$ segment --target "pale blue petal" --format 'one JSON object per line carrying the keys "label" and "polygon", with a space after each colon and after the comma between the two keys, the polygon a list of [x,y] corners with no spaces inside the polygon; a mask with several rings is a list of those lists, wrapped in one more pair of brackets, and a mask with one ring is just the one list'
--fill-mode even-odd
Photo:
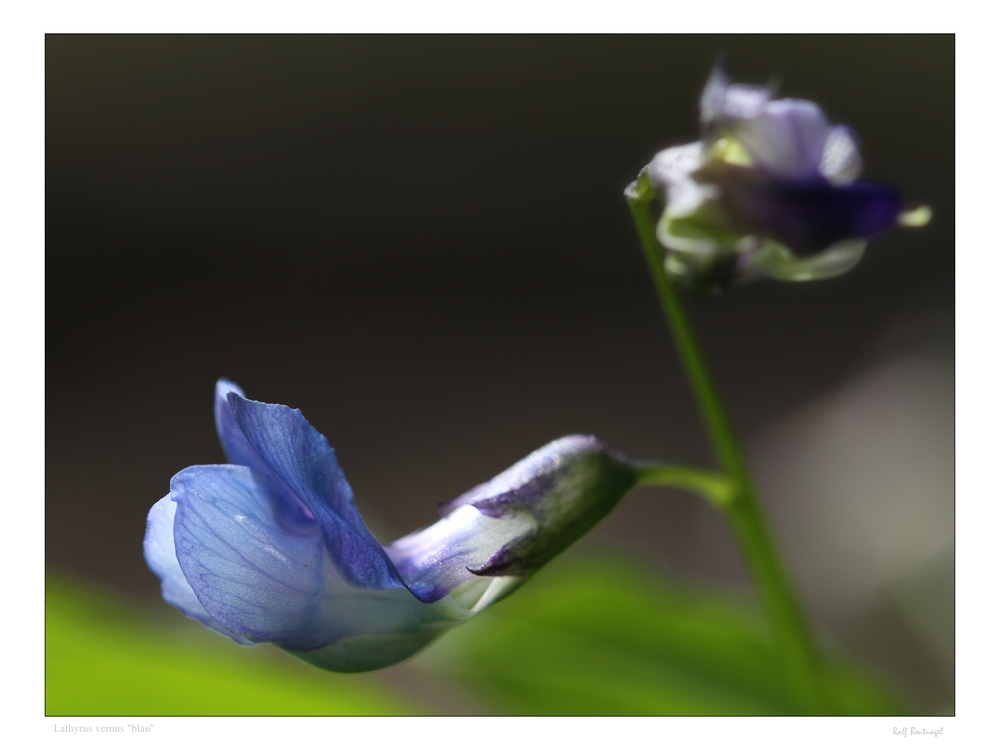
{"label": "pale blue petal", "polygon": [[398,663],[414,655],[449,628],[458,622],[432,624],[401,633],[355,636],[335,642],[323,648],[310,651],[289,651],[294,655],[318,667],[337,672],[360,672],[384,668]]}
{"label": "pale blue petal", "polygon": [[423,603],[405,588],[373,590],[352,588],[331,565],[327,567],[326,590],[317,610],[317,617],[325,646],[321,647],[322,654],[316,653],[317,649],[305,650],[286,643],[278,644],[315,664],[340,671],[358,671],[377,668],[401,661],[449,628],[462,622],[473,614],[471,609],[448,596],[433,603]]}
{"label": "pale blue petal", "polygon": [[[474,577],[449,595],[434,603],[422,604],[404,589],[394,589],[348,593],[334,586],[328,601],[332,618],[341,622],[336,639],[329,646],[307,651],[288,650],[293,654],[314,665],[337,672],[356,672],[377,669],[395,664],[413,655],[447,630],[461,623],[483,609],[516,590],[525,580],[520,577]],[[344,616],[345,612],[353,613],[349,622]]]}
{"label": "pale blue petal", "polygon": [[[259,458],[249,457],[250,467],[271,478],[285,505],[293,498],[301,502],[319,525],[331,557],[345,578],[359,587],[374,589],[402,587],[403,583],[388,557],[366,527],[354,503],[353,493],[326,438],[312,427],[297,409],[245,399],[234,391],[229,391],[227,400],[239,431]],[[261,462],[267,467],[258,469]]]}
{"label": "pale blue petal", "polygon": [[467,609],[452,601],[424,605],[405,588],[375,590],[358,588],[345,580],[331,560],[318,524],[308,534],[290,534],[278,524],[269,482],[243,466],[194,466],[176,475],[170,488],[178,506],[175,534],[180,565],[200,601],[214,619],[253,641],[272,641],[291,651],[309,651],[354,636],[401,634],[438,627],[435,623],[454,623],[470,615]]}
{"label": "pale blue petal", "polygon": [[190,617],[244,645],[250,645],[252,642],[232,632],[211,617],[200,602],[183,574],[176,555],[174,539],[174,525],[177,505],[168,495],[153,506],[148,514],[146,533],[143,546],[145,559],[150,568],[161,580],[161,589],[164,600],[179,609]]}
{"label": "pale blue petal", "polygon": [[321,532],[315,524],[307,534],[290,534],[277,523],[272,492],[265,479],[240,466],[193,466],[175,475],[171,482],[171,496],[177,505],[174,535],[179,565],[199,601],[216,621],[250,640],[288,642],[300,648],[315,648],[326,643],[316,631],[315,617],[324,588],[324,547]]}

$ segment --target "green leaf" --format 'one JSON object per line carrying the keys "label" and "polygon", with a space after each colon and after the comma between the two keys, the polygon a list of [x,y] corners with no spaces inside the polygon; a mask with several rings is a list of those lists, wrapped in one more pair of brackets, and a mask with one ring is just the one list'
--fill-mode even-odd
{"label": "green leaf", "polygon": [[[745,715],[797,713],[798,701],[787,690],[760,613],[744,599],[669,583],[634,562],[603,556],[598,558],[562,560],[512,596],[446,637],[415,663],[421,668],[455,676],[496,703],[503,712],[518,714],[571,715]],[[898,714],[901,706],[876,682],[860,670],[837,663],[828,667],[828,691],[839,713]]]}
{"label": "green leaf", "polygon": [[151,607],[62,574],[48,574],[46,586],[46,714],[52,716],[279,715],[394,715],[418,713],[420,709],[378,685],[370,676],[334,674],[318,670],[270,646],[244,648],[186,618],[165,603]]}

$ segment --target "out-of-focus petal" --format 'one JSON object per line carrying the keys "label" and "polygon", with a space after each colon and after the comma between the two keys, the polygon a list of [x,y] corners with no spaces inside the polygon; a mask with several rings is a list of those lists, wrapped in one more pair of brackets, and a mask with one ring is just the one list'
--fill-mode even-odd
{"label": "out-of-focus petal", "polygon": [[675,215],[682,216],[695,212],[707,196],[705,187],[694,181],[693,174],[703,165],[703,147],[699,142],[671,148],[657,153],[647,171],[648,178],[653,185],[667,191],[670,208]]}
{"label": "out-of-focus petal", "polygon": [[522,511],[495,518],[485,515],[469,504],[456,509],[437,523],[423,530],[399,539],[385,548],[410,590],[423,601],[430,602],[438,600],[466,581],[476,578],[474,571],[483,567],[501,549],[520,540],[534,532],[538,524],[530,512]]}
{"label": "out-of-focus petal", "polygon": [[662,187],[666,187],[691,181],[691,176],[702,164],[703,147],[701,143],[692,143],[666,149],[657,153],[648,168],[648,177],[653,184]]}
{"label": "out-of-focus petal", "polygon": [[856,137],[850,127],[830,125],[820,107],[812,101],[774,98],[770,87],[732,84],[719,64],[715,66],[700,99],[702,131],[700,142],[660,151],[625,193],[629,201],[648,200],[649,189],[666,203],[655,229],[657,240],[665,249],[664,268],[667,274],[700,296],[715,293],[763,277],[796,281],[824,278],[841,274],[859,261],[866,239],[894,225],[923,226],[929,218],[929,210],[903,211],[901,196],[891,185],[859,180],[863,165]]}
{"label": "out-of-focus petal", "polygon": [[726,194],[735,213],[751,225],[764,228],[795,251],[814,252],[846,239],[869,237],[895,224],[902,207],[901,196],[892,186],[872,181],[859,181],[843,186],[833,186],[821,178],[808,181],[771,181],[766,184],[736,186]]}
{"label": "out-of-focus petal", "polygon": [[320,527],[329,552],[342,575],[353,584],[362,588],[377,589],[400,587],[404,585],[387,555],[366,527],[354,503],[352,491],[327,440],[306,421],[299,410],[280,405],[250,401],[231,391],[227,397],[237,425],[249,444],[292,495],[303,503]]}
{"label": "out-of-focus petal", "polygon": [[728,127],[749,153],[755,165],[762,168],[776,176],[790,180],[807,179],[817,174],[829,133],[829,126],[822,111],[815,103],[803,100],[783,99],[768,102],[756,117],[732,120]]}
{"label": "out-of-focus petal", "polygon": [[744,84],[731,84],[721,66],[716,66],[702,92],[700,100],[700,114],[703,127],[709,128],[733,118],[755,118],[774,94],[769,87]]}
{"label": "out-of-focus petal", "polygon": [[824,147],[818,171],[833,185],[846,185],[856,180],[860,175],[863,169],[863,164],[858,147],[856,137],[851,129],[845,126],[833,126],[830,131]]}
{"label": "out-of-focus petal", "polygon": [[155,504],[148,513],[146,533],[143,546],[145,559],[150,568],[161,580],[161,589],[164,600],[190,617],[244,645],[248,645],[252,642],[234,633],[212,618],[198,599],[184,575],[177,558],[174,539],[174,523],[177,505],[168,495]]}
{"label": "out-of-focus petal", "polygon": [[785,246],[775,242],[769,242],[756,254],[752,267],[757,271],[772,278],[783,281],[809,281],[835,277],[847,272],[859,262],[864,252],[866,244],[865,239],[850,239],[836,243],[824,251],[805,257],[796,256]]}

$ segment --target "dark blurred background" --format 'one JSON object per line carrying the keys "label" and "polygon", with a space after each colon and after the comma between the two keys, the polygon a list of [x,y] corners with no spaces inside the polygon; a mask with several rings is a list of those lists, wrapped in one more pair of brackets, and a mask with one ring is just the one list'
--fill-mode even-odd
{"label": "dark blurred background", "polygon": [[[926,711],[953,707],[954,38],[950,36],[51,36],[46,40],[46,550],[48,563],[153,600],[159,587],[140,554],[146,513],[184,466],[223,461],[212,423],[213,384],[220,375],[236,380],[251,398],[299,407],[335,448],[367,518],[383,542],[434,521],[436,508],[552,439],[573,432],[593,433],[632,455],[709,464],[711,456],[645,271],[621,191],[658,149],[697,139],[697,96],[720,49],[734,81],[779,81],[781,95],[813,99],[860,134],[867,176],[897,183],[910,206],[933,205],[932,225],[876,237],[858,268],[836,280],[799,285],[763,282],[709,302],[690,300],[690,310],[738,430],[744,436],[780,538],[812,614],[837,644],[893,680]],[[722,521],[695,496],[651,488],[631,496],[586,542],[629,550],[670,575],[719,586],[749,587],[738,553]]]}

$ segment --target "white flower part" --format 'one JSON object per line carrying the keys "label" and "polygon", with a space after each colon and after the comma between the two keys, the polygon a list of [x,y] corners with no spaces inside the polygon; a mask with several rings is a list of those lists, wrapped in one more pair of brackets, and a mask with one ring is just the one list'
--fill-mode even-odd
{"label": "white flower part", "polygon": [[527,579],[521,576],[497,576],[493,577],[478,577],[463,584],[449,594],[449,598],[458,602],[469,610],[471,614],[476,614],[497,601],[505,597],[523,584]]}
{"label": "white flower part", "polygon": [[756,116],[749,118],[732,118],[727,127],[746,149],[755,165],[778,177],[793,180],[807,179],[817,175],[831,129],[822,111],[815,103],[803,100],[785,99],[767,102]]}
{"label": "white flower part", "polygon": [[843,126],[835,126],[830,129],[823,151],[818,171],[833,185],[846,185],[855,181],[861,175],[863,164],[857,144],[856,138],[850,128]]}
{"label": "white flower part", "polygon": [[713,186],[704,186],[694,181],[690,175],[703,165],[703,148],[701,143],[693,143],[682,146],[674,147],[658,152],[649,166],[647,174],[648,178],[653,185],[667,191],[667,205],[673,216],[684,216],[693,214],[714,191]]}
{"label": "white flower part", "polygon": [[461,505],[432,526],[401,538],[384,548],[411,586],[425,582],[437,588],[451,589],[474,577],[470,571],[482,568],[496,552],[508,544],[518,541],[536,530],[537,522],[531,514],[525,511],[507,513],[499,518],[488,517],[471,505]]}
{"label": "white flower part", "polygon": [[657,153],[648,167],[647,175],[650,181],[658,187],[665,188],[669,191],[669,199],[672,204],[697,202],[697,196],[684,196],[690,189],[699,187],[691,178],[692,174],[704,164],[704,148],[701,141],[681,146],[668,148]]}
{"label": "white flower part", "polygon": [[720,67],[715,67],[701,95],[700,104],[701,122],[708,128],[718,122],[733,118],[743,119],[756,117],[761,111],[766,103],[771,100],[773,92],[769,87],[744,84],[732,84]]}
{"label": "white flower part", "polygon": [[691,175],[705,164],[704,146],[700,141],[682,146],[674,147],[658,152],[649,166],[647,174],[651,183],[667,192],[667,207],[665,213],[665,221],[660,222],[657,232],[660,242],[672,250],[697,254],[710,254],[716,250],[718,244],[711,240],[676,236],[669,233],[666,228],[671,221],[694,215],[706,201],[718,198],[720,192],[718,186],[696,182]]}

